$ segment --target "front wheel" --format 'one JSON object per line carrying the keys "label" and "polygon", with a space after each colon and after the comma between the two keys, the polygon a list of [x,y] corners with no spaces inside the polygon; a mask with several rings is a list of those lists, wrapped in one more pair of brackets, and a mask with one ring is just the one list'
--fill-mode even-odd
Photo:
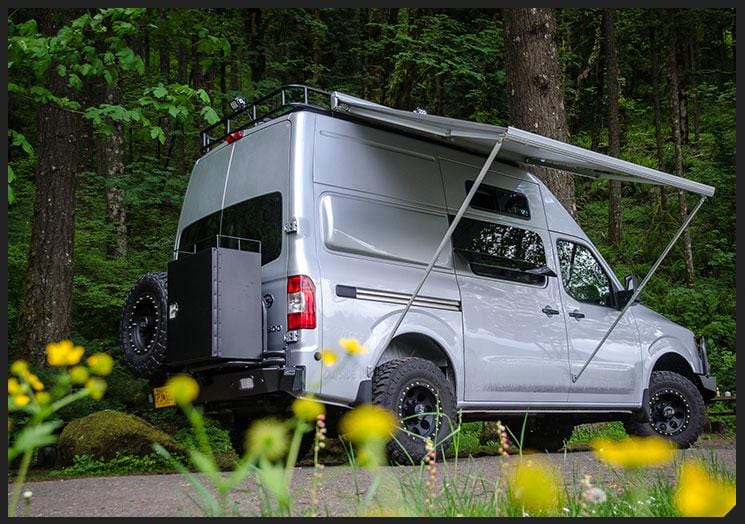
{"label": "front wheel", "polygon": [[373,402],[393,412],[398,417],[400,428],[393,439],[388,443],[387,450],[389,458],[392,462],[402,464],[419,464],[427,453],[426,440],[430,439],[434,444],[438,456],[443,456],[450,443],[450,437],[457,423],[455,419],[455,403],[453,391],[445,375],[431,362],[420,358],[410,357],[385,362],[376,368],[373,377]]}
{"label": "front wheel", "polygon": [[649,388],[649,402],[650,420],[646,422],[627,422],[625,426],[627,433],[640,436],[660,436],[674,442],[679,448],[687,448],[696,441],[703,430],[706,422],[706,408],[702,395],[696,386],[687,378],[677,373],[669,371],[654,371],[651,376]]}

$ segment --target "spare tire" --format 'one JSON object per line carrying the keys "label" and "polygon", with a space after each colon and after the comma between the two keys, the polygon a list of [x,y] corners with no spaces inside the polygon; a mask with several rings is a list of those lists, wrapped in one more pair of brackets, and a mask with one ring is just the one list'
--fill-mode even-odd
{"label": "spare tire", "polygon": [[142,276],[134,285],[125,299],[120,326],[120,344],[123,351],[125,364],[137,377],[158,378],[164,374],[166,362],[167,340],[167,272],[151,272]]}

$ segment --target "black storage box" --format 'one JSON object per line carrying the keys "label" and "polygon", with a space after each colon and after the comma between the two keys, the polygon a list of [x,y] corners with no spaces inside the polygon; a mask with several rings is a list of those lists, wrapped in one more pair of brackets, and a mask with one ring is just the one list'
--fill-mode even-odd
{"label": "black storage box", "polygon": [[218,360],[260,360],[263,351],[262,344],[263,339],[261,293],[261,257],[260,253],[217,247],[213,247],[193,254],[183,255],[168,264],[168,300],[167,359],[169,366]]}

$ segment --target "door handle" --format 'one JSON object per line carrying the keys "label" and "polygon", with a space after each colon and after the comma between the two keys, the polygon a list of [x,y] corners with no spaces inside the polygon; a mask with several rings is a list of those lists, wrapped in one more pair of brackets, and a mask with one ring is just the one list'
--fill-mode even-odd
{"label": "door handle", "polygon": [[561,312],[560,311],[556,309],[554,309],[547,305],[541,311],[547,315],[548,316],[557,315]]}
{"label": "door handle", "polygon": [[585,318],[585,314],[581,313],[579,310],[575,309],[575,310],[567,314],[570,316],[578,320],[582,318]]}

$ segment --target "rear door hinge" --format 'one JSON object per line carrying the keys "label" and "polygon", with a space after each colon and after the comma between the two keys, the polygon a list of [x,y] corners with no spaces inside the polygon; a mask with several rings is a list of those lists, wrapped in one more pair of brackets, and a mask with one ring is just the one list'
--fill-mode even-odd
{"label": "rear door hinge", "polygon": [[293,331],[288,331],[284,336],[283,338],[284,342],[289,343],[294,343],[298,341],[298,332],[295,330],[291,330]]}
{"label": "rear door hinge", "polygon": [[291,218],[289,222],[285,223],[283,227],[283,231],[286,233],[297,233],[298,231],[298,223],[297,219],[293,217],[294,218]]}

